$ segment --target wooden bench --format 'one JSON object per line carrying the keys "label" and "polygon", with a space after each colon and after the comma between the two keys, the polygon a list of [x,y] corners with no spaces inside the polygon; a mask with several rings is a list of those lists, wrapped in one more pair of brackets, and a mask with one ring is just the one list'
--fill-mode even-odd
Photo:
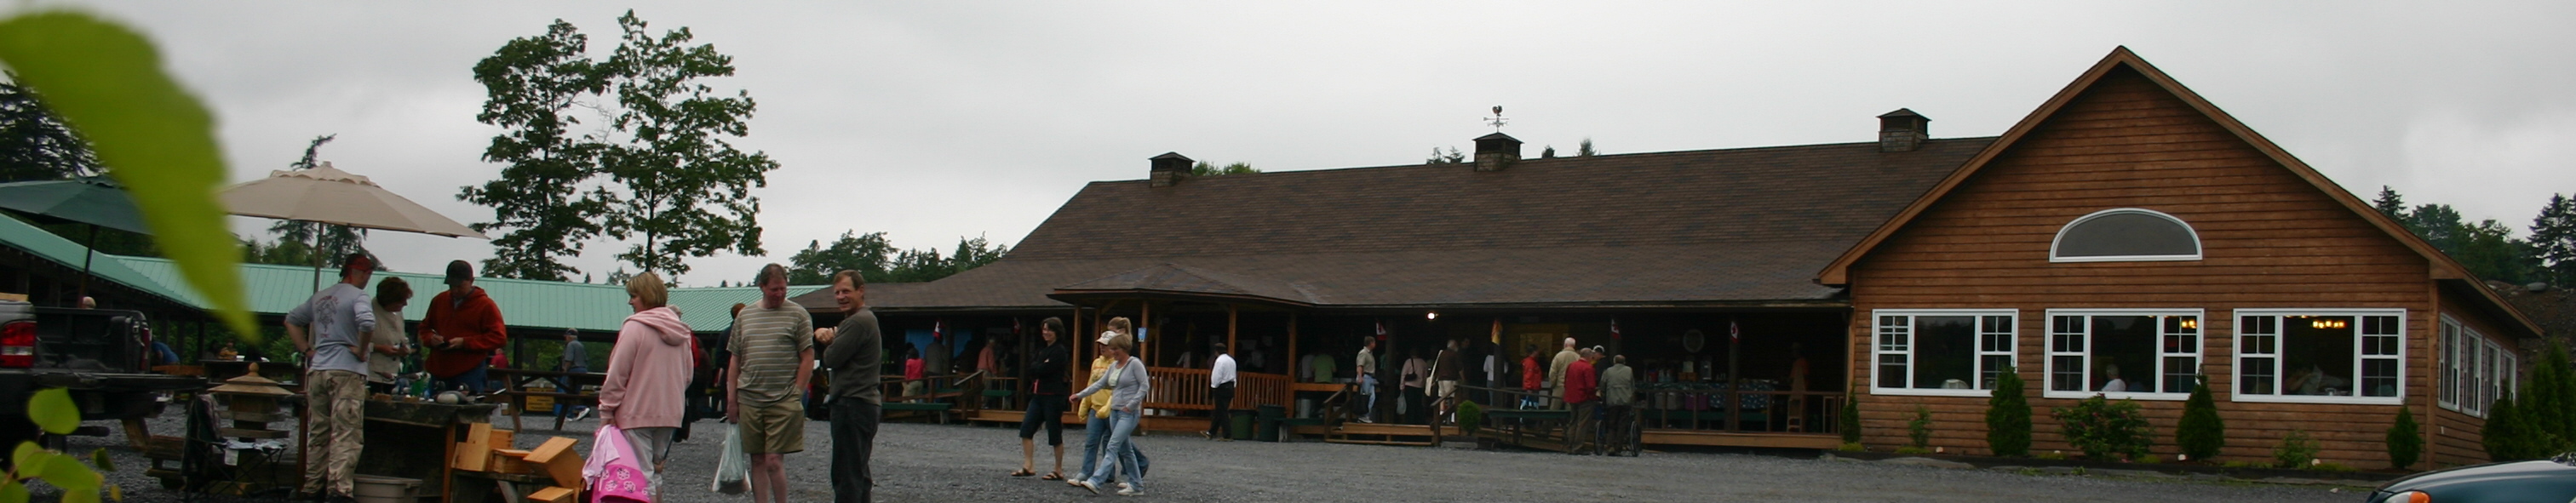
{"label": "wooden bench", "polygon": [[953,404],[942,402],[889,402],[881,405],[882,411],[891,412],[919,412],[935,414],[939,424],[946,424],[949,419],[950,410],[955,406]]}

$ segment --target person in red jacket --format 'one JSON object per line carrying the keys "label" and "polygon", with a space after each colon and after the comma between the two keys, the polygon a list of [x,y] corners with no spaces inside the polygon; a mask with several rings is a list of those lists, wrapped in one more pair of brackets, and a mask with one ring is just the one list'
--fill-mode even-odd
{"label": "person in red jacket", "polygon": [[1526,409],[1532,409],[1540,407],[1543,403],[1539,398],[1545,384],[1544,364],[1539,357],[1539,346],[1535,344],[1525,344],[1525,357],[1521,364],[1522,390],[1530,395],[1524,395],[1520,407]]}
{"label": "person in red jacket", "polygon": [[446,282],[450,289],[436,295],[429,303],[427,312],[420,322],[420,338],[426,347],[434,351],[424,361],[425,370],[433,377],[433,388],[444,390],[464,387],[476,395],[488,392],[487,371],[492,352],[505,344],[507,333],[500,310],[481,288],[473,286],[474,278],[471,264],[458,259],[448,265]]}
{"label": "person in red jacket", "polygon": [[1568,433],[1568,445],[1579,445],[1594,436],[1592,430],[1597,424],[1593,417],[1598,408],[1598,375],[1591,362],[1598,358],[1598,354],[1587,348],[1580,351],[1579,358],[1569,364],[1565,382],[1565,399],[1572,409],[1572,413]]}

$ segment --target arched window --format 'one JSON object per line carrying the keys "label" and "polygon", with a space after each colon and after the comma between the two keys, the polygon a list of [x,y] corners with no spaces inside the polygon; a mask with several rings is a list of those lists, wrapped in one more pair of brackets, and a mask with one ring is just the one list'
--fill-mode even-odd
{"label": "arched window", "polygon": [[2202,256],[2200,242],[2194,230],[2186,223],[2170,215],[2152,210],[2133,208],[2122,208],[2099,211],[2079,218],[2061,228],[2052,244],[2051,262],[2172,261],[2200,260]]}

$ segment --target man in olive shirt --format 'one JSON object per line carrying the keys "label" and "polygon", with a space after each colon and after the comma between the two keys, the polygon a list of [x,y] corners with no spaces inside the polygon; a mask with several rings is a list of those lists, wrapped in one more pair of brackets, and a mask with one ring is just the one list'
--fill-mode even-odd
{"label": "man in olive shirt", "polygon": [[762,295],[761,302],[747,307],[736,314],[735,325],[739,331],[729,342],[732,354],[728,417],[736,421],[746,453],[751,457],[750,479],[755,503],[784,503],[788,502],[783,455],[803,451],[806,421],[802,402],[815,358],[812,318],[800,305],[786,301],[787,275],[785,268],[775,263],[764,266],[754,280]]}
{"label": "man in olive shirt", "polygon": [[864,305],[864,280],[856,271],[844,270],[835,274],[832,289],[835,302],[845,316],[838,326],[820,339],[826,345],[820,362],[829,370],[830,400],[830,430],[833,443],[831,473],[835,503],[870,502],[873,482],[869,459],[881,416],[880,374],[883,361],[882,338],[876,318]]}

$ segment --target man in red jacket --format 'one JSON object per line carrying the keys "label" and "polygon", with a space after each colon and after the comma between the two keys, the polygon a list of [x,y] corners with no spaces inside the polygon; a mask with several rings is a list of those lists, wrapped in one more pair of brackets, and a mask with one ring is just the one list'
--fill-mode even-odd
{"label": "man in red jacket", "polygon": [[425,360],[424,367],[432,375],[435,389],[448,390],[463,387],[476,394],[486,393],[488,363],[493,351],[505,345],[507,334],[500,310],[481,288],[473,286],[474,278],[471,264],[457,259],[448,265],[446,282],[450,289],[436,295],[429,304],[427,313],[420,322],[420,338],[426,347],[435,350]]}
{"label": "man in red jacket", "polygon": [[1593,417],[1598,407],[1598,374],[1591,362],[1598,358],[1598,354],[1587,348],[1579,351],[1579,357],[1568,365],[1565,380],[1565,399],[1572,409],[1568,433],[1568,445],[1580,446],[1584,441],[1593,437],[1591,430],[1596,424]]}

